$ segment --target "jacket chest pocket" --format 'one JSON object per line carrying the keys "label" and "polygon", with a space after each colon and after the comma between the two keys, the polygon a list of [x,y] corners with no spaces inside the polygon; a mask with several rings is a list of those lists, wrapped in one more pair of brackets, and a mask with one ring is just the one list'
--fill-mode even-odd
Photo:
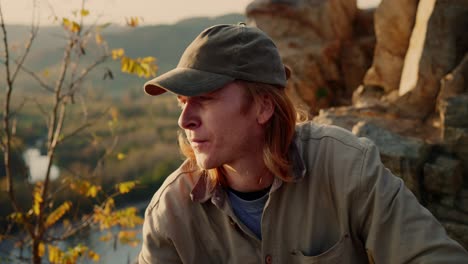
{"label": "jacket chest pocket", "polygon": [[305,255],[299,250],[294,250],[291,254],[292,263],[297,264],[313,264],[311,263],[319,264],[326,263],[324,264],[339,263],[344,263],[348,262],[346,254],[346,247],[349,247],[349,241],[350,239],[348,234],[345,234],[336,244],[326,251],[318,255],[313,256],[309,256]]}

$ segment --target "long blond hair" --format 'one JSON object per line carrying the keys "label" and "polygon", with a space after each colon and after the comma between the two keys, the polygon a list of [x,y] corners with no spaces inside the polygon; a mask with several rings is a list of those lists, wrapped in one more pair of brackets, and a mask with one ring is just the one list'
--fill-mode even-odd
{"label": "long blond hair", "polygon": [[[273,175],[279,177],[284,181],[291,181],[290,168],[290,162],[288,154],[289,148],[294,136],[296,123],[300,121],[304,120],[304,112],[296,110],[295,106],[286,94],[285,89],[268,84],[251,82],[240,80],[236,80],[236,82],[245,88],[245,108],[250,107],[252,103],[256,103],[265,96],[273,102],[275,108],[272,116],[265,126],[265,134],[263,152],[263,158],[265,165]],[[179,133],[179,145],[182,153],[193,165],[197,164],[194,152],[186,138],[184,133]],[[205,170],[213,186],[216,184],[226,185],[226,180],[224,176],[224,170],[221,166],[217,168],[209,169]]]}

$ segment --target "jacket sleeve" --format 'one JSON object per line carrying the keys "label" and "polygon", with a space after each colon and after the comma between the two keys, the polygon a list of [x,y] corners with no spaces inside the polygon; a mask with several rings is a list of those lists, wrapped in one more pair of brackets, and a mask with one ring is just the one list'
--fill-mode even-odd
{"label": "jacket sleeve", "polygon": [[370,141],[365,152],[361,171],[360,188],[356,205],[358,221],[360,225],[359,232],[370,258],[377,264],[389,263],[468,263],[468,253],[461,245],[449,238],[443,227],[428,210],[421,205],[413,194],[405,186],[402,180],[391,173],[381,162],[379,152]]}
{"label": "jacket sleeve", "polygon": [[159,230],[156,211],[155,213],[156,208],[149,208],[145,211],[145,217],[142,234],[143,239],[142,248],[139,254],[138,259],[138,264],[149,263],[155,264],[160,263],[183,263],[180,259],[176,249],[173,244],[171,240],[167,237]]}

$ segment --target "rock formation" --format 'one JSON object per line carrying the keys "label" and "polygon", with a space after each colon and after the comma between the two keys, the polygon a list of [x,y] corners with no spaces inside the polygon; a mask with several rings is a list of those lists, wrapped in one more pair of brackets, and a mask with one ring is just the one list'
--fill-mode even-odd
{"label": "rock formation", "polygon": [[387,93],[398,90],[405,57],[414,23],[418,0],[383,0],[375,12],[375,34],[378,40],[374,52],[374,58],[372,67],[367,72],[363,81],[363,85],[377,86],[381,87]]}
{"label": "rock formation", "polygon": [[[297,102],[310,108],[311,113],[317,114],[319,109],[333,105],[347,97],[348,101],[354,87],[348,89],[344,84],[354,85],[359,84],[357,79],[361,79],[370,62],[370,57],[366,53],[373,44],[363,41],[353,41],[354,30],[353,24],[357,16],[356,0],[302,1],[279,1],[255,0],[247,8],[247,15],[250,19],[249,23],[266,31],[275,41],[286,64],[290,66],[295,74],[289,82],[288,92]],[[348,74],[344,80],[342,72],[343,65],[354,74]]]}
{"label": "rock formation", "polygon": [[418,198],[443,224],[450,235],[468,249],[468,33],[468,0],[451,1],[447,0],[383,0],[375,10],[359,10],[356,6],[356,0],[255,0],[247,8],[249,23],[257,26],[269,34],[277,44],[284,61],[294,71],[287,90],[298,105],[306,105],[315,122],[341,126],[360,136],[368,137],[375,142],[381,153],[382,162],[396,175],[401,177]]}
{"label": "rock formation", "polygon": [[461,61],[468,50],[468,36],[467,32],[468,24],[468,1],[464,0],[459,1],[441,0],[421,0],[418,6],[415,25],[411,36],[410,43],[405,60],[399,88],[398,95],[391,99],[397,108],[399,113],[403,115],[419,118],[424,118],[435,111],[436,99],[440,89],[441,79],[447,74],[454,70]]}

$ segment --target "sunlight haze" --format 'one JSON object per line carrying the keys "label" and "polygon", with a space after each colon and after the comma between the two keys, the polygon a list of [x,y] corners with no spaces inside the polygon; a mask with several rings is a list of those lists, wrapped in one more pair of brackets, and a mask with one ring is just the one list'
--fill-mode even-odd
{"label": "sunlight haze", "polygon": [[[91,11],[90,16],[92,22],[99,17],[99,23],[110,22],[118,24],[125,24],[125,17],[142,17],[145,25],[154,24],[171,24],[185,18],[204,16],[217,16],[229,13],[244,13],[245,7],[253,0],[203,0],[189,1],[175,0],[164,1],[156,0],[152,1],[146,0],[89,0],[85,2],[85,8]],[[53,18],[54,14],[58,17],[70,17],[73,10],[77,10],[81,8],[81,0],[37,0],[39,10],[41,25],[54,25]],[[30,24],[32,13],[32,0],[0,0],[6,24]],[[381,0],[358,0],[358,6],[362,8],[367,8],[376,6]]]}

